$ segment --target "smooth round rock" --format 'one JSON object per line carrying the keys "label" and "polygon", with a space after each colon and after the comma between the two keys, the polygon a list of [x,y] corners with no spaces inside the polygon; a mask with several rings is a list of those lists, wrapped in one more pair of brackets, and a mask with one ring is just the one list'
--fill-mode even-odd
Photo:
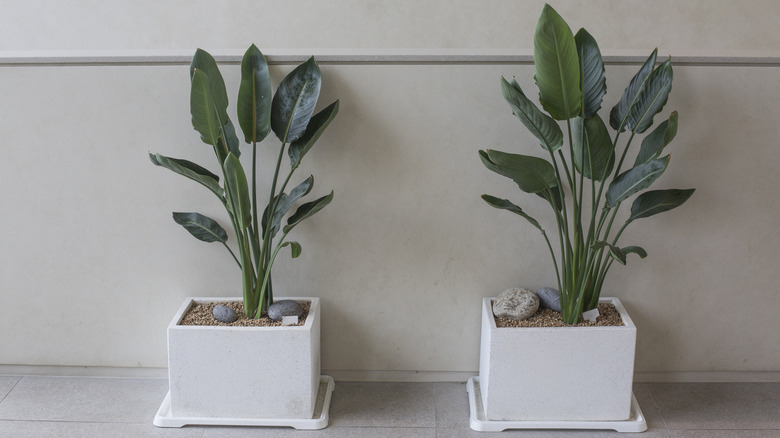
{"label": "smooth round rock", "polygon": [[268,309],[268,315],[272,320],[281,321],[284,316],[302,316],[304,309],[297,301],[291,300],[280,300],[270,305]]}
{"label": "smooth round rock", "polygon": [[493,312],[496,317],[523,320],[532,316],[537,312],[540,303],[539,298],[533,291],[521,288],[511,288],[500,293],[493,302]]}
{"label": "smooth round rock", "polygon": [[214,317],[219,321],[227,323],[231,323],[237,320],[238,316],[235,311],[231,308],[221,304],[214,306],[213,313]]}
{"label": "smooth round rock", "polygon": [[540,302],[540,307],[550,309],[556,312],[561,312],[560,294],[557,289],[547,287],[539,288],[536,293],[539,298]]}

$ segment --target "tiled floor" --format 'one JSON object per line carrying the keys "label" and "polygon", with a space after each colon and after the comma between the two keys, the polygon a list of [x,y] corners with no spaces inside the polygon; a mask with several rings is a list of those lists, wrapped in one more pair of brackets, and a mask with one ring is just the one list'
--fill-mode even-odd
{"label": "tiled floor", "polygon": [[[386,438],[483,437],[491,434],[472,431],[468,425],[468,400],[464,383],[367,383],[337,382],[331,405],[329,427],[320,431],[297,431],[285,428],[211,427],[186,427],[179,429],[161,429],[152,425],[152,419],[167,391],[167,381],[158,379],[79,378],[26,376],[0,376],[0,438],[170,437],[187,438],[304,437]],[[649,438],[780,438],[780,383],[641,383],[635,385],[635,393],[648,422],[648,431],[638,436]],[[617,436],[613,431],[507,431],[493,436],[552,437],[598,437]]]}

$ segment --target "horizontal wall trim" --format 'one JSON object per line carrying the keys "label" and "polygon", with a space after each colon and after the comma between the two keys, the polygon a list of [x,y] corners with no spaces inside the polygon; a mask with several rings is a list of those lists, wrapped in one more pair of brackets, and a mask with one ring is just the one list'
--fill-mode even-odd
{"label": "horizontal wall trim", "polygon": [[[321,64],[531,64],[534,58],[530,51],[513,50],[447,49],[373,49],[369,50],[309,49],[272,49],[263,51],[270,65],[299,64],[313,54]],[[0,66],[66,66],[93,65],[100,66],[123,65],[187,65],[192,57],[192,52],[170,51],[0,51]],[[674,65],[711,66],[780,66],[780,53],[703,54],[705,53],[674,55],[673,60]],[[606,64],[614,65],[627,64],[642,64],[646,59],[648,54],[623,53],[604,53],[603,57]],[[225,50],[211,52],[217,61],[224,64],[239,64],[244,51]]]}
{"label": "horizontal wall trim", "polygon": [[[168,379],[168,368],[116,367],[67,366],[23,365],[0,365],[0,375],[34,376],[91,377]],[[331,370],[323,369],[322,374],[331,376],[337,381],[386,382],[466,382],[471,376],[479,375],[477,371],[466,372],[462,371],[416,371],[394,370]],[[726,372],[636,372],[633,380],[638,383],[701,383],[752,382],[780,382],[780,372],[758,372],[728,371]]]}

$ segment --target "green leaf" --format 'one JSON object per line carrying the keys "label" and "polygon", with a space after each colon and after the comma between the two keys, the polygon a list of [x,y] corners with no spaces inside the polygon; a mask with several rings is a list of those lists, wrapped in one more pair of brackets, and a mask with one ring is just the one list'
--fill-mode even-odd
{"label": "green leaf", "polygon": [[333,103],[312,117],[303,135],[291,144],[288,150],[291,167],[296,168],[299,164],[303,157],[313,146],[328,126],[338,113],[339,109],[339,102],[338,100]]}
{"label": "green leaf", "polygon": [[610,244],[604,241],[595,241],[591,247],[595,250],[599,250],[605,247],[608,248],[608,251],[611,257],[623,265],[626,265],[626,255],[620,248]]}
{"label": "green leaf", "polygon": [[610,115],[610,126],[621,133],[625,130],[626,124],[625,120],[628,116],[629,112],[634,105],[638,96],[645,86],[645,82],[652,71],[656,61],[657,53],[657,49],[655,49],[632,79],[623,94],[620,100],[612,109]]}
{"label": "green leaf", "polygon": [[642,248],[638,246],[630,246],[622,248],[621,249],[622,253],[626,255],[633,253],[639,255],[640,258],[643,259],[647,257],[647,252]]}
{"label": "green leaf", "polygon": [[479,151],[480,158],[485,166],[489,169],[514,181],[520,189],[528,193],[537,193],[558,186],[554,168],[550,163],[543,159],[535,157],[516,154],[511,154],[493,150]]}
{"label": "green leaf", "polygon": [[251,204],[248,185],[245,173],[239,160],[234,154],[230,153],[225,160],[224,166],[225,170],[225,188],[228,200],[231,206],[231,210],[237,223],[243,228],[249,227],[251,220]]}
{"label": "green leaf", "polygon": [[192,213],[174,212],[173,217],[174,221],[182,226],[196,238],[204,242],[218,242],[225,243],[228,239],[227,232],[214,220],[198,213]]}
{"label": "green leaf", "polygon": [[270,75],[266,59],[257,47],[253,43],[243,56],[241,67],[241,80],[237,103],[237,109],[239,124],[244,134],[244,138],[247,143],[260,142],[268,135],[271,129],[271,111],[272,93]]}
{"label": "green leaf", "polygon": [[569,26],[551,6],[545,5],[537,24],[534,40],[534,51],[535,79],[539,90],[540,102],[542,106],[555,120],[566,120],[576,116],[580,113],[582,100],[582,92],[580,86],[580,70],[575,39]]}
{"label": "green leaf", "polygon": [[272,102],[271,125],[274,132],[283,143],[290,143],[301,137],[305,132],[313,113],[319,96],[321,84],[321,73],[315,60],[313,56],[307,61],[300,65],[284,78],[277,89]]}
{"label": "green leaf", "polygon": [[283,232],[286,234],[302,221],[318,212],[332,201],[333,197],[333,190],[331,193],[316,200],[302,205],[298,208],[294,214],[288,218],[287,225],[283,228]]}
{"label": "green leaf", "polygon": [[615,178],[611,183],[606,194],[606,207],[613,208],[630,196],[650,186],[665,170],[671,157],[667,156],[666,157],[655,159],[648,162],[632,168]]}
{"label": "green leaf", "polygon": [[625,126],[634,132],[639,133],[643,133],[652,125],[654,116],[661,111],[667,100],[672,87],[673,73],[671,62],[672,61],[668,60],[663,63],[650,74],[641,93],[639,93],[635,102],[631,109]]}
{"label": "green leaf", "polygon": [[611,140],[609,132],[600,116],[596,115],[584,120],[580,117],[575,118],[572,124],[573,146],[574,163],[577,171],[586,177],[598,181],[603,181],[610,172],[614,166],[615,160],[614,146]]}
{"label": "green leaf", "polygon": [[605,74],[605,70],[600,50],[596,41],[585,29],[580,29],[575,36],[575,41],[580,64],[583,99],[583,113],[585,118],[589,118],[595,115],[601,107],[603,97],[607,91]]}
{"label": "green leaf", "polygon": [[190,77],[194,78],[195,71],[198,70],[206,74],[212,98],[216,107],[219,112],[219,117],[224,124],[228,119],[227,111],[228,103],[228,99],[225,84],[216,62],[214,58],[207,52],[201,49],[197,49],[190,66]]}
{"label": "green leaf", "polygon": [[[313,187],[314,180],[312,175],[297,186],[291,191],[289,195],[283,194],[278,204],[274,215],[273,215],[271,235],[275,236],[279,229],[281,220],[290,209],[294,203],[310,192]],[[265,224],[263,226],[265,229]]]}
{"label": "green leaf", "polygon": [[208,76],[202,70],[194,70],[192,77],[190,100],[190,110],[194,129],[200,133],[202,141],[213,146],[217,147],[219,138],[221,134],[221,126],[217,112],[210,89]]}
{"label": "green leaf", "polygon": [[206,169],[192,162],[185,160],[166,157],[159,154],[154,154],[150,153],[149,157],[153,164],[166,168],[176,173],[186,177],[206,187],[222,200],[223,192],[219,184],[219,177]]}
{"label": "green leaf", "polygon": [[555,120],[540,111],[525,95],[522,91],[518,83],[513,79],[511,84],[501,77],[501,91],[506,101],[508,102],[513,113],[540,142],[542,147],[550,152],[554,152],[562,147],[563,141],[563,135],[560,128]]}
{"label": "green leaf", "polygon": [[665,146],[671,142],[677,133],[678,123],[678,115],[676,111],[672,112],[668,120],[663,122],[655,129],[643,139],[641,147],[634,164],[635,166],[646,162],[652,159],[659,157]]}
{"label": "green leaf", "polygon": [[502,199],[485,194],[484,193],[481,197],[491,206],[495,208],[502,209],[512,212],[521,216],[527,220],[535,227],[541,231],[543,230],[538,221],[533,218],[523,211],[520,207],[505,199]]}
{"label": "green leaf", "polygon": [[227,136],[227,148],[222,150],[227,150],[233,153],[236,157],[240,157],[239,141],[236,135],[234,124],[228,119],[224,123],[222,129],[222,135],[219,140],[222,145]]}
{"label": "green leaf", "polygon": [[300,243],[299,243],[295,241],[287,241],[282,244],[282,248],[283,247],[290,245],[291,249],[292,258],[296,258],[300,256],[302,249]]}
{"label": "green leaf", "polygon": [[[278,205],[286,201],[287,195],[286,193],[281,193],[274,197],[273,202],[269,202],[264,209],[261,220],[261,225],[263,233],[265,233],[267,227],[267,223],[269,216],[269,211],[273,206],[274,204]],[[272,219],[273,228],[271,231],[271,238],[277,234],[279,228],[279,224],[275,221],[275,215]]]}
{"label": "green leaf", "polygon": [[[214,105],[219,127],[219,133],[218,137],[222,136],[221,144],[219,151],[231,151],[237,156],[241,155],[238,149],[239,143],[235,133],[235,129],[232,124],[227,113],[228,101],[224,80],[213,57],[208,53],[202,49],[198,49],[193,57],[190,67],[190,75],[193,79],[196,71],[200,71],[206,74],[208,78],[208,88],[213,105]],[[224,160],[224,156],[220,155],[220,160]],[[206,142],[213,145],[214,143]]]}
{"label": "green leaf", "polygon": [[629,222],[636,219],[649,217],[675,208],[681,205],[689,199],[696,189],[679,190],[674,188],[669,190],[661,190],[649,191],[638,196],[632,205],[631,214],[628,220]]}
{"label": "green leaf", "polygon": [[561,192],[557,186],[537,193],[535,194],[549,202],[552,207],[557,211],[561,211],[563,207],[563,200]]}

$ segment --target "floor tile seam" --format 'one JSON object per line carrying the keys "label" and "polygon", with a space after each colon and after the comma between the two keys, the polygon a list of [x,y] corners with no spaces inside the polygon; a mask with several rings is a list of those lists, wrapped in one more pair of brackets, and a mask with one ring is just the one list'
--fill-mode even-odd
{"label": "floor tile seam", "polygon": [[652,383],[645,383],[650,399],[653,403],[655,410],[658,414],[668,435],[671,437],[670,429],[668,424],[659,405],[656,400],[652,388]]}
{"label": "floor tile seam", "polygon": [[0,398],[0,404],[6,399],[16,387],[21,381],[23,377],[24,376],[13,376],[15,377],[19,377],[17,380],[7,392],[8,393],[4,394],[2,398]]}
{"label": "floor tile seam", "polygon": [[399,429],[436,429],[436,426],[405,426],[397,425],[399,426],[389,425],[367,425],[363,426],[359,425],[329,425],[328,428],[332,428],[336,429],[339,428],[362,429],[374,429],[378,428]]}
{"label": "floor tile seam", "polygon": [[[434,429],[438,431],[439,425],[438,422],[438,408],[437,410],[438,393],[437,389],[438,385],[436,382],[433,382],[433,398],[432,402],[433,408],[433,417]],[[436,433],[438,436],[438,432]]]}
{"label": "floor tile seam", "polygon": [[143,425],[150,424],[153,419],[151,417],[149,421],[105,421],[83,420],[73,420],[51,419],[36,419],[14,418],[0,418],[0,422],[25,422],[48,423],[67,423],[90,424],[132,424]]}
{"label": "floor tile seam", "polygon": [[20,381],[24,379],[56,379],[93,380],[104,381],[108,380],[129,381],[144,381],[155,382],[168,381],[168,378],[153,378],[147,377],[125,376],[92,376],[70,375],[45,375],[0,375],[0,377],[19,377]]}
{"label": "floor tile seam", "polygon": [[763,427],[759,428],[744,427],[734,428],[726,428],[720,427],[718,428],[709,426],[711,427],[697,428],[689,428],[691,427],[677,429],[673,428],[669,428],[668,431],[682,432],[689,431],[693,432],[714,431],[731,431],[729,432],[737,431],[735,432],[744,431],[780,431],[780,426],[776,427],[771,427],[767,428]]}

